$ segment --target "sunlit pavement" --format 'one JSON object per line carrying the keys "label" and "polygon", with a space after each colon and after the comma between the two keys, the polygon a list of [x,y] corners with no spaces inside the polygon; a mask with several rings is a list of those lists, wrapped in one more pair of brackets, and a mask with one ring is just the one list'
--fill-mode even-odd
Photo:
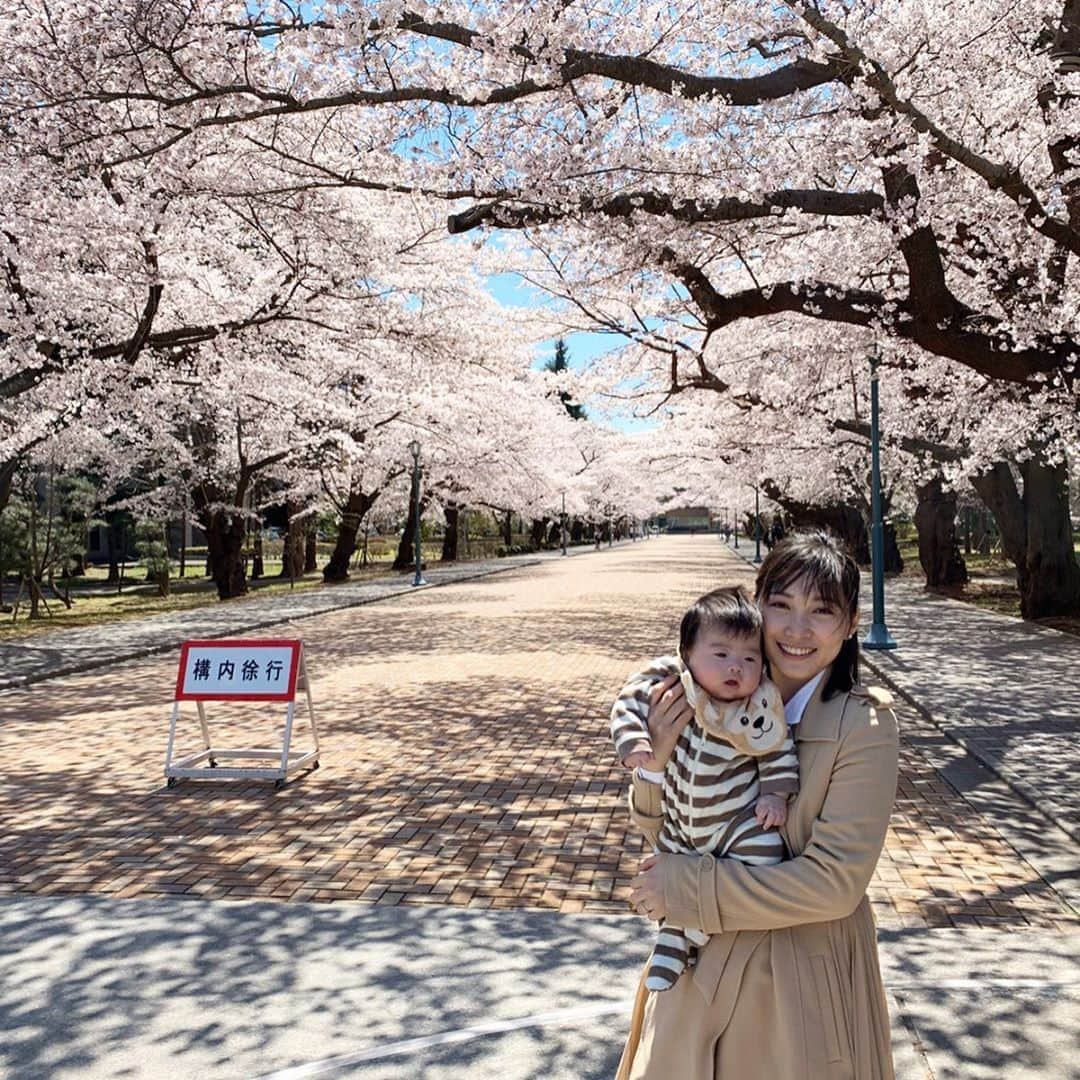
{"label": "sunlit pavement", "polygon": [[[330,587],[311,587],[265,595],[254,593],[227,602],[93,625],[44,631],[0,642],[0,690],[24,686],[46,679],[82,672],[110,663],[145,657],[175,648],[191,636],[227,637],[295,618],[303,618],[411,594],[414,576],[411,572],[341,583]],[[503,572],[513,567],[530,566],[559,556],[555,552],[542,552],[510,559],[479,560],[424,567],[425,585],[435,587]],[[592,548],[571,547],[567,554],[577,556]]]}
{"label": "sunlit pavement", "polygon": [[[648,927],[627,912],[628,881],[643,849],[624,821],[624,777],[608,746],[605,711],[616,688],[639,660],[669,646],[687,601],[720,581],[749,580],[751,570],[714,537],[664,537],[277,625],[274,634],[303,636],[323,739],[323,768],[278,791],[263,784],[163,784],[161,769],[176,656],[169,653],[1,694],[0,890],[4,891],[0,1066],[13,1076],[254,1076],[307,1065],[289,1075],[603,1077],[613,1068],[638,965],[648,949]],[[1064,857],[1047,822],[913,708],[901,705],[903,769],[893,826],[872,889],[897,1016],[898,1065],[903,1076],[925,1075],[917,1040],[941,1076],[1053,1076],[1070,1043],[1077,991],[1075,916],[1054,866]],[[233,739],[265,744],[279,730],[280,716],[219,712]]]}

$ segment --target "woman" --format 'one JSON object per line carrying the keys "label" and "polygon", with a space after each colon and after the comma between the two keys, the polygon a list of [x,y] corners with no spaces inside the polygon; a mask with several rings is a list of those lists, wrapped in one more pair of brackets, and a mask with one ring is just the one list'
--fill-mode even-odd
{"label": "woman", "polygon": [[[797,534],[778,543],[759,568],[755,594],[764,616],[764,648],[772,680],[779,686],[795,739],[800,765],[800,788],[781,831],[791,858],[780,865],[757,867],[709,856],[661,854],[648,856],[633,884],[631,902],[640,913],[712,934],[693,971],[664,993],[647,994],[640,986],[619,1080],[660,1077],[681,1080],[892,1080],[888,1011],[878,965],[874,923],[865,891],[883,845],[896,787],[898,749],[896,725],[887,693],[857,686],[859,570],[851,556],[824,534]],[[665,761],[691,715],[678,683],[658,686],[648,718],[655,754]],[[660,826],[660,786],[636,776],[631,793],[631,815],[652,843]]]}

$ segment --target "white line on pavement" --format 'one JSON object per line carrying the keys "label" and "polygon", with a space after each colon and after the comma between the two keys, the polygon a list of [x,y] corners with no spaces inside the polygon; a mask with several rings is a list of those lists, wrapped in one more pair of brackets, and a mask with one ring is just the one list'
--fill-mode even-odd
{"label": "white line on pavement", "polygon": [[1007,978],[971,978],[932,980],[919,982],[896,982],[886,979],[886,988],[890,990],[968,990],[991,989],[1035,989],[1055,991],[1074,989],[1080,989],[1080,981],[1061,981],[1041,979]]}
{"label": "white line on pavement", "polygon": [[297,1080],[324,1075],[345,1067],[390,1056],[410,1053],[430,1048],[468,1041],[477,1038],[532,1027],[563,1024],[611,1013],[629,1013],[631,1002],[619,1001],[554,1011],[487,1023],[421,1037],[366,1047],[354,1052],[266,1074],[258,1080]]}
{"label": "white line on pavement", "polygon": [[[265,1074],[257,1080],[298,1080],[325,1075],[350,1066],[379,1059],[462,1042],[525,1028],[563,1024],[613,1013],[629,1013],[630,1001],[620,1001],[553,1011],[486,1023],[420,1037],[369,1046],[353,1052]],[[1065,982],[1035,979],[988,979],[969,978],[906,982],[886,981],[889,991],[964,990],[1019,990],[1028,989],[1055,992],[1080,988],[1080,982]]]}

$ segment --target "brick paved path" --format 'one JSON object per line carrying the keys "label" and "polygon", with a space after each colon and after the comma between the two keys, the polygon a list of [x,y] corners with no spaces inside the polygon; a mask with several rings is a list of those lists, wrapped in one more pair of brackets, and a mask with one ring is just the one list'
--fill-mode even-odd
{"label": "brick paved path", "polygon": [[[175,655],[149,658],[0,695],[0,821],[0,892],[30,894],[97,893],[117,896],[260,897],[294,900],[548,908],[627,913],[628,881],[643,851],[640,840],[626,831],[623,775],[608,746],[605,715],[613,693],[638,661],[673,644],[678,618],[687,601],[722,580],[748,580],[750,571],[713,537],[670,537],[532,567],[296,622],[274,631],[304,636],[323,739],[323,768],[279,791],[262,784],[183,784],[166,790],[161,774]],[[1049,928],[1076,924],[1076,918],[1049,885],[943,777],[941,736],[904,708],[903,770],[894,822],[871,894],[881,922],[891,925],[1001,925]],[[239,745],[264,745],[277,734],[278,716],[215,710]]]}

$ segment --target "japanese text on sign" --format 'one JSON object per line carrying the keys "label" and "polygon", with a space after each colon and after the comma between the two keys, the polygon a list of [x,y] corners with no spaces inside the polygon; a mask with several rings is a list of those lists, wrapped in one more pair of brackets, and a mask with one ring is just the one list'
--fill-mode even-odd
{"label": "japanese text on sign", "polygon": [[293,641],[189,641],[182,646],[176,693],[176,699],[251,699],[288,700],[294,696],[300,643]]}

